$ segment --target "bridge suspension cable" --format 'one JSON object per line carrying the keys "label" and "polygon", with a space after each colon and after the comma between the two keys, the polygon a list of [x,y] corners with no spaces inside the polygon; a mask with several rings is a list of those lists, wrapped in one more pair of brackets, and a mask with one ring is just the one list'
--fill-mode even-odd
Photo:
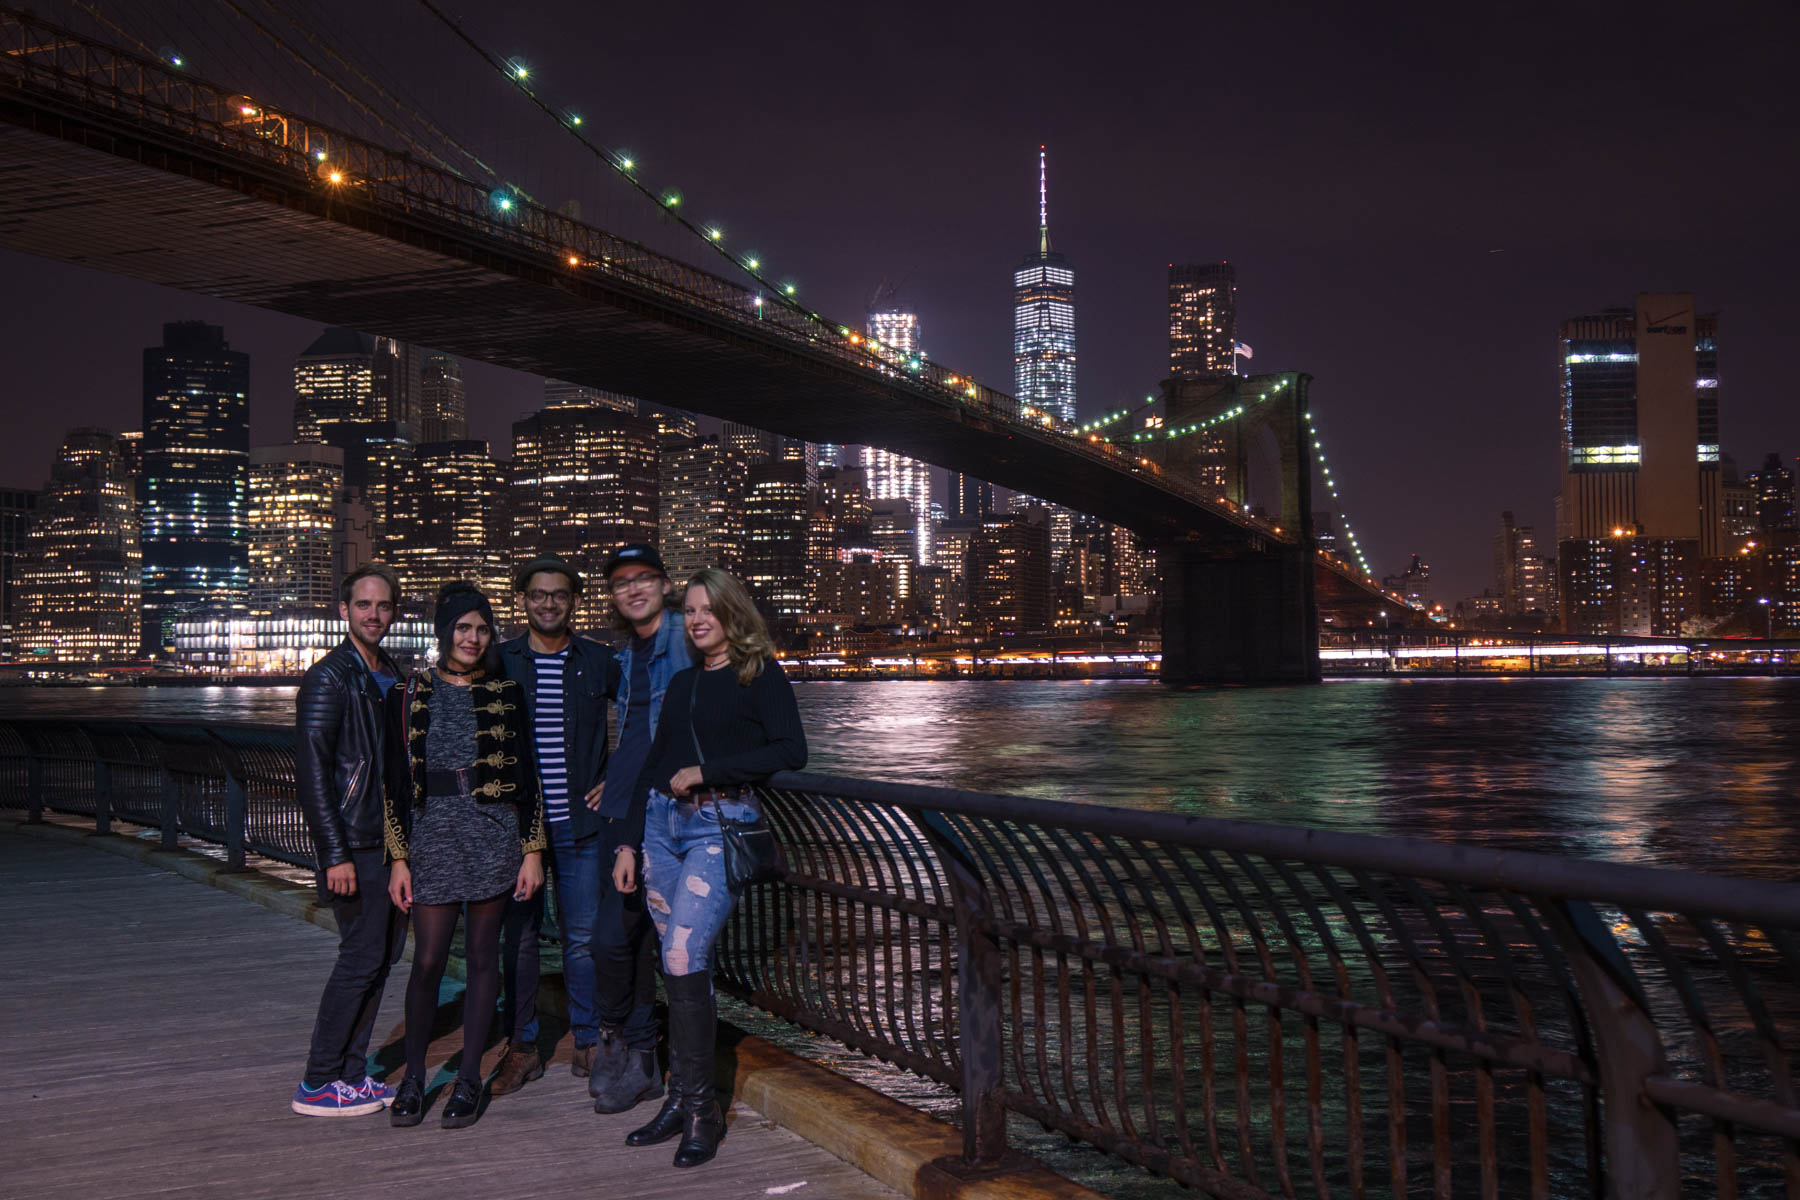
{"label": "bridge suspension cable", "polygon": [[644,182],[633,158],[624,152],[600,146],[580,130],[584,120],[571,108],[559,108],[546,101],[532,84],[529,67],[516,59],[506,59],[479,41],[458,22],[451,18],[432,0],[418,0],[425,9],[539,109],[626,182],[636,192],[658,206],[665,216],[687,231],[711,251],[769,290],[775,302],[802,316],[827,326],[842,336],[849,335],[849,327],[830,322],[795,299],[798,289],[792,281],[777,282],[769,276],[757,255],[733,252],[724,245],[724,231],[716,225],[697,223],[678,210],[684,198],[678,189],[653,189]]}
{"label": "bridge suspension cable", "polygon": [[1344,509],[1335,479],[1327,463],[1327,458],[1311,412],[1306,410],[1304,417],[1308,437],[1311,441],[1325,484],[1343,522],[1345,535],[1357,563],[1366,577],[1373,579],[1373,574],[1358,538]]}
{"label": "bridge suspension cable", "polygon": [[[405,113],[433,136],[441,139],[495,183],[503,182],[501,174],[491,165],[431,119],[417,105],[409,103],[394,94],[316,33],[306,22],[299,20],[274,0],[264,0],[267,7],[280,16],[314,47],[327,56],[342,69],[353,74],[396,111]],[[429,142],[419,138],[389,118],[378,108],[357,95],[235,0],[216,0],[261,33],[292,59],[304,66],[316,77],[382,126],[395,132],[430,162],[458,174],[462,173],[440,156]]]}

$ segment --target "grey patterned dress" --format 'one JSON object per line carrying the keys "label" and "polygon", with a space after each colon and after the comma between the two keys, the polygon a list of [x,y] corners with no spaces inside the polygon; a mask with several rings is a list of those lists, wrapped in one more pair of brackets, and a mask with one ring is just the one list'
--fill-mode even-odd
{"label": "grey patterned dress", "polygon": [[[522,860],[518,810],[512,803],[481,803],[467,795],[441,796],[433,792],[414,816],[410,842],[410,863],[415,903],[432,905],[487,900],[513,888]],[[441,683],[431,689],[429,727],[425,739],[428,770],[453,770],[471,765],[475,756],[476,717],[470,688]]]}

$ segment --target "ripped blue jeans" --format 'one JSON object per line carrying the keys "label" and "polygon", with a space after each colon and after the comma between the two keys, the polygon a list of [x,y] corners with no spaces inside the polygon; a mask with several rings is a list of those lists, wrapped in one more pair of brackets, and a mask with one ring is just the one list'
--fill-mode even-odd
{"label": "ripped blue jeans", "polygon": [[[713,802],[698,806],[651,789],[647,804],[643,849],[646,905],[660,937],[663,973],[673,977],[710,971],[712,947],[736,901],[727,884],[722,837]],[[752,821],[760,812],[755,802],[723,801],[725,816],[734,821]]]}

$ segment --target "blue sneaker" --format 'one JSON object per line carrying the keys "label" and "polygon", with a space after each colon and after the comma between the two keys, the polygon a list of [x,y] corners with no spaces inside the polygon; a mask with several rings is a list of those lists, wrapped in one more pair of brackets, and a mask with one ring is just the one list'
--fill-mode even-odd
{"label": "blue sneaker", "polygon": [[291,1105],[292,1110],[303,1115],[332,1117],[361,1115],[382,1111],[384,1103],[381,1097],[366,1095],[362,1088],[339,1081],[334,1081],[319,1088],[310,1088],[303,1083],[296,1088]]}
{"label": "blue sneaker", "polygon": [[379,1099],[384,1107],[391,1107],[396,1095],[396,1088],[385,1084],[366,1075],[358,1090],[365,1097]]}

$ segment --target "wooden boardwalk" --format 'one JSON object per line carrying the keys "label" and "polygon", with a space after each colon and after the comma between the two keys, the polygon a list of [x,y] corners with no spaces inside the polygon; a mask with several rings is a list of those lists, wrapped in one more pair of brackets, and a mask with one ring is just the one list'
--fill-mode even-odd
{"label": "wooden boardwalk", "polygon": [[[623,1136],[654,1109],[610,1117],[593,1114],[583,1081],[568,1074],[566,1037],[546,1077],[496,1102],[470,1130],[443,1131],[436,1122],[442,1094],[417,1129],[393,1129],[385,1117],[305,1119],[287,1108],[302,1068],[318,996],[335,954],[333,933],[143,864],[67,843],[0,833],[0,881],[10,911],[0,929],[0,1060],[7,1065],[0,1109],[0,1197],[192,1196],[306,1198],[416,1194],[457,1197],[795,1197],[799,1200],[875,1200],[899,1195],[739,1103],[718,1159],[704,1167],[678,1172],[668,1165],[673,1146],[627,1149]],[[377,1029],[378,1063],[398,1075],[405,965],[390,977]],[[462,1049],[454,1031],[434,1042],[429,1062],[434,1086],[448,1078],[443,1065]]]}

